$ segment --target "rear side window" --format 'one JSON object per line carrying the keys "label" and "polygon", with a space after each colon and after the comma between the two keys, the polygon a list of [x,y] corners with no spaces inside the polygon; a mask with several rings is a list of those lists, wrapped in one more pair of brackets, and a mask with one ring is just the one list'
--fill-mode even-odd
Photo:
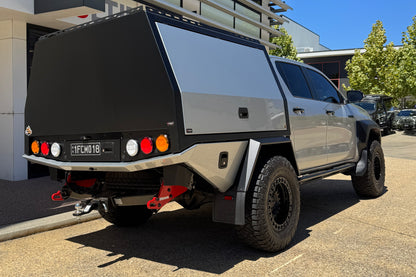
{"label": "rear side window", "polygon": [[286,84],[293,96],[298,97],[307,98],[311,99],[312,97],[311,92],[308,86],[304,75],[300,67],[296,65],[288,63],[280,62],[276,62],[276,66],[280,73]]}
{"label": "rear side window", "polygon": [[332,85],[329,81],[320,74],[312,70],[308,69],[305,70],[305,71],[307,75],[309,83],[314,93],[315,99],[321,101],[329,102],[334,103],[341,103],[340,98],[338,94],[338,92]]}

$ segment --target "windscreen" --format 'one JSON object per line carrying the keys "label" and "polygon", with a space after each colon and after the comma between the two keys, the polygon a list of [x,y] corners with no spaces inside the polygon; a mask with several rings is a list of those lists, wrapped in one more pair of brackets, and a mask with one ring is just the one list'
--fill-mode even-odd
{"label": "windscreen", "polygon": [[404,110],[405,111],[400,111],[397,116],[416,116],[416,111]]}
{"label": "windscreen", "polygon": [[376,110],[376,105],[375,103],[367,102],[360,102],[356,103],[353,104],[357,104],[355,105],[362,107],[364,109],[370,114],[374,113]]}

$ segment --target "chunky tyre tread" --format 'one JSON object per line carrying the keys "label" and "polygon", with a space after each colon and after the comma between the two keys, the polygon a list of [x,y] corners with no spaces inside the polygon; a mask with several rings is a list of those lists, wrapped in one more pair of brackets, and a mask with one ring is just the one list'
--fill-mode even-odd
{"label": "chunky tyre tread", "polygon": [[[366,173],[362,176],[352,176],[352,180],[353,186],[357,195],[364,197],[376,198],[384,193],[385,189],[384,183],[385,181],[385,164],[383,151],[380,144],[377,140],[373,140],[371,144],[369,149],[367,169]],[[377,163],[377,166],[374,164]]]}
{"label": "chunky tyre tread", "polygon": [[145,223],[152,215],[152,211],[145,206],[116,206],[109,201],[108,206],[108,212],[106,212],[102,206],[99,206],[98,210],[101,216],[107,221],[117,226],[122,227],[132,227],[141,225]]}
{"label": "chunky tyre tread", "polygon": [[[290,162],[285,157],[277,156],[270,159],[263,167],[261,171],[258,175],[257,179],[253,179],[255,183],[250,186],[246,200],[245,225],[236,227],[238,237],[251,247],[266,251],[273,252],[283,249],[291,242],[296,230],[299,217],[300,205],[300,197],[297,176]],[[293,207],[290,222],[284,230],[277,232],[272,227],[267,215],[267,195],[270,188],[270,184],[278,177],[284,177],[289,181],[292,195]]]}

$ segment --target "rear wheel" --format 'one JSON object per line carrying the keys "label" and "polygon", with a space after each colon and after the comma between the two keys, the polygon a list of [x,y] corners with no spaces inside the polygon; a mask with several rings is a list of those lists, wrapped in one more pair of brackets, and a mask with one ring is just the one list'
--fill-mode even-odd
{"label": "rear wheel", "polygon": [[107,207],[108,211],[106,212],[103,206],[99,204],[98,210],[100,214],[104,219],[113,224],[117,226],[123,227],[127,227],[138,226],[145,223],[152,215],[152,211],[148,209],[145,205],[135,206],[118,206],[114,205],[112,201],[108,201]]}
{"label": "rear wheel", "polygon": [[369,150],[367,164],[367,170],[363,176],[352,176],[352,180],[353,186],[356,192],[359,196],[368,197],[374,198],[382,195],[385,189],[384,185],[385,179],[385,164],[383,151],[379,142],[375,140],[371,142]]}
{"label": "rear wheel", "polygon": [[279,156],[275,156],[265,163],[259,174],[253,178],[253,182],[248,192],[246,203],[245,225],[236,227],[238,236],[249,245],[258,249],[273,252],[280,250],[286,247],[293,238],[298,224],[300,208],[300,197],[298,181],[296,174],[291,164],[286,158]]}

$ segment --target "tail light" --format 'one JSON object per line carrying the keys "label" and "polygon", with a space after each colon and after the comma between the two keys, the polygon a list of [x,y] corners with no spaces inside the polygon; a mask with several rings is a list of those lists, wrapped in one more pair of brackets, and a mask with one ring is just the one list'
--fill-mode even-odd
{"label": "tail light", "polygon": [[146,137],[141,140],[140,145],[141,151],[145,154],[149,154],[153,152],[153,141],[150,137]]}
{"label": "tail light", "polygon": [[41,145],[41,151],[42,155],[46,156],[48,155],[50,151],[50,147],[48,143],[47,142],[43,142]]}

